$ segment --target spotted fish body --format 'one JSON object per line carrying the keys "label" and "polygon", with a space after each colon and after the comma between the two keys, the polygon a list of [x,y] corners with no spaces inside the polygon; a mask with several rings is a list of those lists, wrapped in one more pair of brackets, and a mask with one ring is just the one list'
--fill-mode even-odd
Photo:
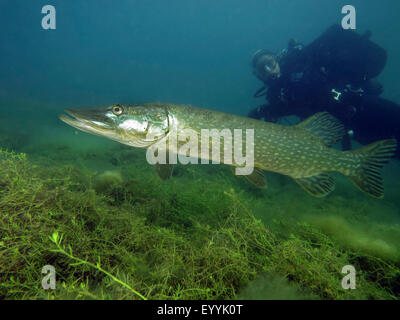
{"label": "spotted fish body", "polygon": [[[342,151],[328,147],[341,139],[344,133],[343,125],[335,118],[326,112],[318,113],[298,124],[293,126],[285,126],[221,112],[191,106],[166,103],[149,103],[138,105],[116,105],[105,108],[78,110],[66,110],[74,119],[62,115],[61,120],[81,130],[110,138],[119,142],[133,146],[146,148],[167,138],[173,132],[179,133],[188,129],[200,135],[203,129],[231,130],[240,129],[244,132],[248,129],[254,129],[254,165],[255,171],[247,179],[259,186],[266,186],[262,170],[276,172],[293,178],[301,187],[314,196],[321,197],[331,192],[334,188],[334,179],[327,173],[331,171],[339,172],[347,176],[363,191],[374,197],[381,198],[383,194],[382,181],[379,170],[395,152],[398,143],[393,139],[383,140],[353,151]],[[169,177],[159,167],[158,171],[161,177]],[[151,132],[154,139],[150,141],[144,137]],[[221,162],[224,158],[223,148],[221,148]],[[170,151],[179,153],[179,149]]]}
{"label": "spotted fish body", "polygon": [[[308,177],[326,171],[335,171],[350,170],[355,159],[353,154],[339,151],[328,147],[321,139],[311,132],[301,126],[285,126],[268,122],[261,121],[250,118],[189,106],[173,105],[169,105],[169,109],[174,118],[179,119],[179,127],[178,131],[189,128],[196,131],[200,134],[202,129],[228,129],[232,131],[235,129],[254,129],[254,151],[255,167],[265,170],[280,173],[295,178],[299,178]],[[325,113],[317,118],[323,120],[327,118],[331,121],[335,121],[334,118]],[[343,127],[337,122],[337,136],[343,135]],[[221,161],[223,158],[223,153],[221,153]]]}

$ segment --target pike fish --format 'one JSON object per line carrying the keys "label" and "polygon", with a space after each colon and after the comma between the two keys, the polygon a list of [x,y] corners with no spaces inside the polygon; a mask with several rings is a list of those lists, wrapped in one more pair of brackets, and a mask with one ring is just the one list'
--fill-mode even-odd
{"label": "pike fish", "polygon": [[[200,135],[203,129],[233,130],[238,129],[253,129],[254,135],[253,147],[254,153],[254,169],[251,174],[246,176],[248,180],[259,187],[266,187],[264,171],[271,171],[291,177],[307,192],[316,197],[323,197],[335,189],[335,181],[329,172],[338,172],[348,177],[359,189],[375,198],[383,198],[383,182],[380,169],[395,153],[398,142],[394,139],[381,140],[356,150],[342,151],[329,147],[341,139],[345,133],[344,126],[334,117],[326,112],[317,113],[298,124],[290,126],[271,123],[221,112],[191,106],[157,102],[157,103],[116,105],[100,108],[65,110],[68,115],[59,115],[62,121],[82,131],[105,137],[130,146],[141,148],[148,148],[169,138],[170,134],[189,129]],[[171,176],[173,164],[155,165],[160,178],[166,179]],[[238,165],[234,162],[228,164],[234,167]],[[223,150],[220,159],[224,163]],[[169,148],[169,152],[180,152]]]}

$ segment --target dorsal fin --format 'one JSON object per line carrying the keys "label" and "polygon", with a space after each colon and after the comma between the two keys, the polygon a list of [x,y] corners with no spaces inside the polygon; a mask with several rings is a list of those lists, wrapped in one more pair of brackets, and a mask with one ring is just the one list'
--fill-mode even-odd
{"label": "dorsal fin", "polygon": [[298,124],[296,125],[312,133],[321,139],[325,144],[329,146],[337,142],[342,139],[343,135],[345,134],[345,130],[343,124],[337,119],[331,115],[327,112],[320,112],[311,116]]}

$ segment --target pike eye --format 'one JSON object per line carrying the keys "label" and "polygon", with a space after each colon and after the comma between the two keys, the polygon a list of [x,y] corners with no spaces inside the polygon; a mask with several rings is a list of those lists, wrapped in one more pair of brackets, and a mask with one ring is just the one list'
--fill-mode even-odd
{"label": "pike eye", "polygon": [[115,105],[114,107],[113,105],[112,111],[114,114],[118,116],[122,114],[123,112],[123,107],[120,105]]}

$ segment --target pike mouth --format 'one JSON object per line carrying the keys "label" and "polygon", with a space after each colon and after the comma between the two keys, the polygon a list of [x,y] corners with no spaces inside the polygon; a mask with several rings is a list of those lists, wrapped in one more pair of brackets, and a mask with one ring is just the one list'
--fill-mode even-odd
{"label": "pike mouth", "polygon": [[65,112],[67,114],[61,114],[59,117],[63,122],[79,130],[89,133],[98,135],[103,136],[113,128],[107,124],[103,121],[90,120],[87,118],[93,118],[95,119],[100,117],[94,114],[90,114],[86,111],[74,110],[66,109]]}
{"label": "pike mouth", "polygon": [[66,109],[64,114],[59,115],[60,120],[69,125],[81,131],[113,140],[133,147],[146,148],[158,141],[158,139],[153,138],[149,140],[141,135],[126,134],[123,125],[116,123],[111,119],[109,117],[107,108],[93,108],[91,109]]}

